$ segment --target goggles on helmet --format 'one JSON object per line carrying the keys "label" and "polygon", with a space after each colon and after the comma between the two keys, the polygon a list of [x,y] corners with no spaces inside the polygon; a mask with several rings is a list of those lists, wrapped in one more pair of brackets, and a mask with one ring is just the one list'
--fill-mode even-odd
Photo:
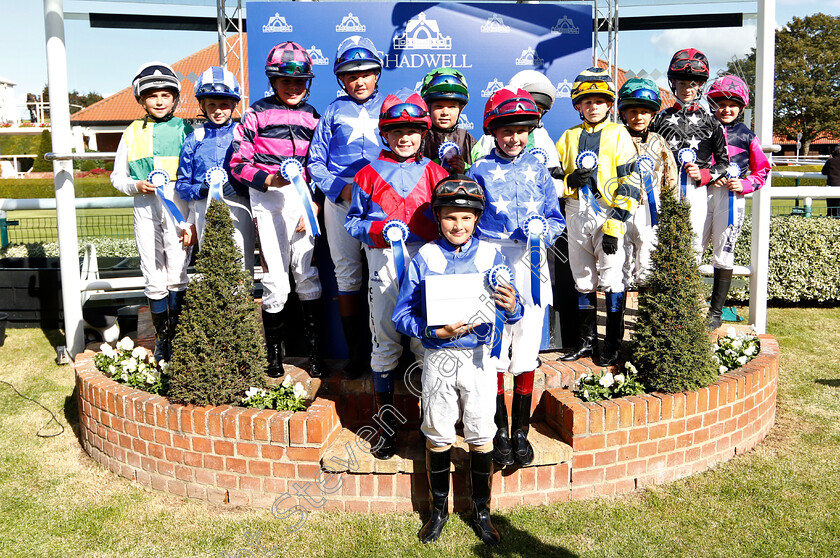
{"label": "goggles on helmet", "polygon": [[659,96],[654,92],[648,89],[638,89],[622,96],[622,100],[632,98],[646,100],[657,103],[661,102]]}
{"label": "goggles on helmet", "polygon": [[700,60],[694,59],[678,59],[672,63],[670,70],[674,72],[683,72],[690,69],[697,72],[708,73],[709,71],[705,63]]}
{"label": "goggles on helmet", "polygon": [[265,67],[266,72],[273,72],[294,77],[298,74],[307,74],[311,72],[311,68],[309,63],[304,61],[286,61],[281,64],[269,65]]}
{"label": "goggles on helmet", "polygon": [[451,74],[441,74],[433,76],[426,85],[426,87],[431,87],[445,84],[450,85],[463,86],[464,76],[459,72],[454,72]]}
{"label": "goggles on helmet", "polygon": [[504,101],[488,112],[485,116],[485,121],[498,117],[517,113],[530,112],[539,114],[538,108],[532,99],[523,97],[514,97]]}
{"label": "goggles on helmet", "polygon": [[400,103],[389,107],[381,112],[380,119],[400,119],[404,114],[411,118],[422,118],[426,117],[430,114],[419,106],[411,103]]}
{"label": "goggles on helmet", "polygon": [[449,180],[438,185],[435,190],[435,194],[438,198],[452,196],[460,194],[471,196],[479,196],[483,198],[483,190],[480,185],[472,181],[463,180],[465,181]]}
{"label": "goggles on helmet", "polygon": [[218,83],[206,83],[201,85],[196,93],[196,95],[206,94],[207,95],[214,93],[233,93],[230,87],[224,84]]}
{"label": "goggles on helmet", "polygon": [[363,60],[374,60],[378,59],[378,55],[363,47],[354,47],[343,52],[337,59],[335,63],[336,65],[340,65],[350,61],[362,59]]}
{"label": "goggles on helmet", "polygon": [[608,83],[604,81],[589,81],[581,83],[579,87],[577,88],[577,92],[580,93],[592,90],[598,91],[602,91],[609,94],[611,93],[611,91]]}

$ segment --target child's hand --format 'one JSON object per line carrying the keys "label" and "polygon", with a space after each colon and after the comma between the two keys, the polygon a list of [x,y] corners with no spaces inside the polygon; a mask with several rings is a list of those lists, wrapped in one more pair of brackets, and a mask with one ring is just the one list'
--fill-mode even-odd
{"label": "child's hand", "polygon": [[295,230],[296,233],[304,232],[305,230],[304,218],[305,217],[301,216]]}
{"label": "child's hand", "polygon": [[185,248],[191,246],[195,245],[197,242],[197,233],[196,228],[194,224],[190,224],[189,228],[182,230],[180,234],[182,243]]}
{"label": "child's hand", "polygon": [[348,202],[352,201],[352,184],[347,184],[342,190],[339,196],[343,200]]}
{"label": "child's hand", "polygon": [[136,182],[136,186],[139,193],[144,194],[151,194],[155,193],[156,187],[146,180],[140,180]]}
{"label": "child's hand", "polygon": [[497,303],[495,304],[509,313],[513,313],[516,309],[517,305],[516,293],[511,285],[500,285],[495,288],[493,295],[493,297]]}
{"label": "child's hand", "polygon": [[731,178],[726,181],[725,186],[730,191],[741,194],[743,190],[743,185],[740,179],[735,178]]}
{"label": "child's hand", "polygon": [[272,174],[268,175],[265,181],[266,188],[280,188],[284,186],[291,184],[278,174]]}
{"label": "child's hand", "polygon": [[437,329],[436,332],[437,338],[446,339],[454,337],[460,337],[469,333],[479,324],[475,323],[468,324],[464,324],[462,320],[453,324],[450,324]]}
{"label": "child's hand", "polygon": [[696,163],[685,163],[684,167],[688,176],[694,180],[698,182],[702,179],[699,167]]}
{"label": "child's hand", "polygon": [[454,174],[463,174],[465,171],[465,163],[463,157],[460,155],[453,155],[446,160],[446,162]]}

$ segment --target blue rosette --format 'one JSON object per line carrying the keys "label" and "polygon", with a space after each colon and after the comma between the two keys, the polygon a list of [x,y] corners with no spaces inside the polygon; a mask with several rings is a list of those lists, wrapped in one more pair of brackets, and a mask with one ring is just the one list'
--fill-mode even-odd
{"label": "blue rosette", "polygon": [[[500,358],[505,319],[505,315],[504,310],[495,304],[495,317],[491,343],[491,357],[496,358]],[[487,272],[488,283],[492,291],[501,286],[507,286],[512,285],[513,271],[507,265],[496,265]]]}
{"label": "blue rosette", "polygon": [[541,261],[540,253],[541,243],[541,238],[548,233],[548,221],[541,215],[536,214],[527,217],[523,225],[523,229],[528,238],[528,245],[530,265],[530,271],[531,279],[530,283],[532,299],[533,303],[537,306],[541,306],[541,299],[540,295],[541,287],[540,269]]}
{"label": "blue rosette", "polygon": [[177,228],[183,230],[189,227],[180,210],[171,198],[170,199],[165,191],[171,182],[168,172],[162,169],[154,169],[148,175],[146,180],[156,188],[155,193],[162,205],[166,214]]}
{"label": "blue rosette", "polygon": [[548,154],[545,149],[538,147],[534,147],[528,152],[535,156],[539,162],[545,166],[547,166],[548,158]]}
{"label": "blue rosette", "polygon": [[[734,223],[734,209],[735,193],[729,189],[728,194],[728,226],[732,226]],[[741,168],[737,163],[731,162],[727,169],[727,177],[730,179],[739,179],[741,176]]]}
{"label": "blue rosette", "polygon": [[397,219],[387,221],[382,230],[383,237],[390,243],[393,252],[397,274],[398,284],[402,284],[408,265],[408,254],[405,243],[409,235],[409,229],[406,223]]}
{"label": "blue rosette", "polygon": [[461,149],[455,142],[449,141],[443,141],[438,148],[438,156],[441,162],[441,165],[445,168],[449,168],[448,159],[453,156],[461,155]]}
{"label": "blue rosette", "polygon": [[652,227],[658,225],[658,209],[656,205],[656,201],[654,191],[655,172],[656,164],[653,158],[648,155],[642,155],[637,159],[637,163],[640,175],[642,179],[643,187],[646,193],[647,202],[650,214],[651,222]]}
{"label": "blue rosette", "polygon": [[303,208],[305,218],[304,223],[307,233],[314,237],[320,236],[320,229],[314,208],[314,204],[309,189],[305,183],[303,177],[303,168],[300,162],[292,158],[288,158],[281,163],[279,173],[282,177],[294,186],[300,198]]}
{"label": "blue rosette", "polygon": [[225,169],[219,166],[214,166],[207,170],[205,174],[204,181],[208,184],[209,188],[208,196],[210,199],[223,200],[223,187],[228,181],[228,174]]}
{"label": "blue rosette", "polygon": [[[577,169],[593,172],[598,169],[598,156],[594,151],[588,150],[580,151],[575,159],[575,165]],[[599,214],[603,211],[594,196],[588,182],[581,189],[585,202]]]}
{"label": "blue rosette", "polygon": [[680,165],[680,187],[681,197],[685,198],[687,194],[688,184],[688,176],[684,165],[691,163],[695,163],[697,159],[696,151],[690,148],[683,148],[678,151],[677,160]]}

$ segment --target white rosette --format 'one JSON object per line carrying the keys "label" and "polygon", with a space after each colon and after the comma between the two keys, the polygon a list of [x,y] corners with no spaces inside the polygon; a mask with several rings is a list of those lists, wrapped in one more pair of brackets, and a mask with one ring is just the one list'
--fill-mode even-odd
{"label": "white rosette", "polygon": [[300,162],[293,158],[288,158],[281,163],[279,173],[282,177],[294,186],[302,203],[304,216],[304,223],[307,233],[311,236],[316,237],[320,235],[320,230],[314,207],[314,203],[312,199],[310,191],[303,179],[303,168]]}
{"label": "white rosette", "polygon": [[[487,273],[488,283],[491,289],[495,291],[496,287],[512,285],[513,276],[513,272],[511,268],[505,265],[500,265],[493,266]],[[495,317],[494,326],[491,343],[491,357],[496,358],[500,357],[505,318],[504,311],[497,305],[495,305]]]}
{"label": "white rosette", "polygon": [[651,220],[651,225],[655,227],[658,223],[658,212],[654,190],[654,183],[656,163],[652,157],[648,155],[642,155],[637,159],[637,163],[643,186],[645,192]]}
{"label": "white rosette", "polygon": [[[734,223],[734,219],[735,207],[734,209],[735,193],[729,189],[728,194],[728,226],[732,226]],[[727,169],[727,177],[730,179],[739,179],[741,175],[741,168],[737,163],[731,162]]]}
{"label": "white rosette", "polygon": [[598,167],[598,156],[594,151],[588,150],[584,150],[579,153],[576,158],[575,161],[576,168],[583,170],[595,171]]}
{"label": "white rosette", "polygon": [[539,162],[545,166],[547,166],[548,158],[548,154],[545,149],[538,147],[534,147],[529,151]]}
{"label": "white rosette", "polygon": [[449,169],[448,159],[451,157],[456,156],[461,154],[461,149],[455,142],[449,141],[443,141],[438,148],[438,155],[442,166]]}
{"label": "white rosette", "polygon": [[392,219],[387,222],[382,229],[382,233],[385,239],[390,243],[394,257],[396,270],[399,284],[402,284],[408,264],[408,254],[405,243],[409,235],[409,229],[406,223],[398,219]]}
{"label": "white rosette", "polygon": [[527,217],[523,225],[523,229],[528,237],[528,245],[530,265],[531,285],[532,302],[537,306],[541,306],[541,295],[540,297],[541,285],[540,269],[541,263],[541,238],[548,233],[548,222],[544,216],[535,214]]}
{"label": "white rosette", "polygon": [[695,163],[697,159],[696,151],[690,148],[683,148],[678,151],[677,160],[680,165],[680,192],[683,199],[687,196],[688,182],[688,176],[684,165],[691,163]]}
{"label": "white rosette", "polygon": [[228,174],[225,169],[219,166],[214,166],[207,170],[205,174],[204,180],[208,185],[209,189],[208,196],[211,200],[215,199],[219,200],[223,199],[223,187],[228,181]]}
{"label": "white rosette", "polygon": [[175,227],[181,230],[185,230],[190,227],[186,222],[182,213],[173,200],[171,199],[166,191],[170,185],[171,179],[168,172],[162,169],[154,169],[147,175],[147,181],[155,187],[155,194],[161,202],[167,216]]}

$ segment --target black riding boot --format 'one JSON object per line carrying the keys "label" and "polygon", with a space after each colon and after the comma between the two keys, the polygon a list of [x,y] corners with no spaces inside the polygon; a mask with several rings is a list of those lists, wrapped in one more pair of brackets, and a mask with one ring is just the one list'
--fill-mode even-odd
{"label": "black riding boot", "polygon": [[596,339],[597,308],[590,308],[588,309],[578,309],[579,331],[579,339],[578,346],[572,351],[563,355],[560,360],[563,361],[574,361],[586,357],[592,356],[597,352]]}
{"label": "black riding boot", "polygon": [[343,377],[349,380],[358,379],[370,370],[370,351],[366,351],[370,335],[368,325],[364,316],[359,315],[341,316],[345,339],[348,349],[349,362],[343,372]]}
{"label": "black riding boot", "polygon": [[[394,391],[374,392],[377,415],[381,423],[379,429],[379,435],[381,443],[379,443],[379,449],[374,452],[375,457],[382,460],[390,459],[395,454],[396,446],[397,432],[400,426],[393,407],[394,395]],[[391,407],[384,412],[379,412],[386,407]]]}
{"label": "black riding boot", "polygon": [[436,541],[449,518],[448,505],[448,499],[450,483],[450,459],[451,449],[441,452],[433,452],[426,449],[426,466],[432,501],[431,516],[417,535],[423,544]]}
{"label": "black riding boot", "polygon": [[529,431],[532,394],[522,395],[524,394],[514,393],[512,405],[512,415],[511,440],[514,460],[520,466],[526,466],[532,464],[534,457],[534,453],[533,448],[527,438]]}
{"label": "black riding boot", "polygon": [[496,410],[494,418],[497,430],[493,440],[492,460],[501,467],[505,467],[513,464],[514,460],[509,434],[508,415],[506,406],[504,393],[497,395],[496,404]]}
{"label": "black riding boot", "polygon": [[272,313],[263,310],[262,315],[265,337],[268,364],[267,375],[272,378],[278,378],[282,376],[284,372],[283,365],[283,360],[285,356],[284,339],[284,322],[282,312]]}
{"label": "black riding boot", "polygon": [[501,541],[501,536],[493,525],[490,516],[489,504],[491,495],[492,471],[492,458],[490,453],[481,453],[470,451],[470,475],[471,479],[473,516],[472,521],[472,526],[477,535],[486,545],[498,545]]}
{"label": "black riding boot", "polygon": [[169,302],[170,339],[170,345],[175,338],[177,331],[177,326],[179,321],[179,317],[182,310],[186,294],[186,290],[181,291],[169,291]]}
{"label": "black riding boot", "polygon": [[722,326],[722,313],[724,305],[726,301],[731,284],[733,272],[731,269],[727,270],[718,268],[714,268],[714,279],[713,288],[708,315],[708,330],[714,330]]}
{"label": "black riding boot", "polygon": [[304,334],[307,340],[308,346],[308,354],[310,362],[310,377],[315,378],[320,378],[328,375],[328,370],[323,360],[321,348],[321,332],[322,328],[321,307],[320,299],[306,301],[301,301],[301,309],[302,313]]}
{"label": "black riding boot", "polygon": [[169,310],[161,312],[152,312],[151,317],[155,332],[155,341],[154,358],[158,361],[163,360],[169,362],[171,355],[171,331],[170,327]]}
{"label": "black riding boot", "polygon": [[625,297],[624,293],[606,293],[607,299],[607,307],[606,326],[604,344],[604,351],[601,359],[598,365],[605,366],[610,366],[614,365],[618,362],[621,343],[624,336],[624,319]]}

